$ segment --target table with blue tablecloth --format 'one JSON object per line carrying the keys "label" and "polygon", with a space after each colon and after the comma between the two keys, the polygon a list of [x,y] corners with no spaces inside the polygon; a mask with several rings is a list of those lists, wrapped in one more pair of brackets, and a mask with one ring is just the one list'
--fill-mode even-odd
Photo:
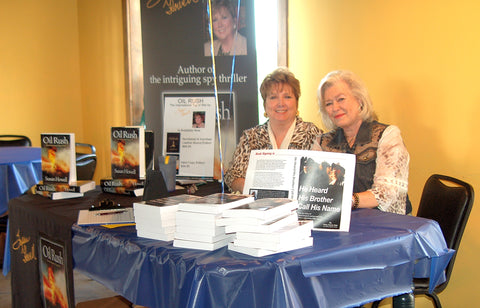
{"label": "table with blue tablecloth", "polygon": [[431,277],[431,288],[444,280],[443,270],[454,252],[447,248],[441,230],[436,222],[421,218],[385,213],[375,210],[362,209],[352,212],[350,232],[313,231],[314,243],[313,247],[258,258],[230,251],[225,247],[212,252],[172,247],[172,243],[137,237],[133,226],[114,229],[73,226],[73,260],[77,269],[137,304],[152,307],[352,307],[386,297],[411,292],[413,277]]}
{"label": "table with blue tablecloth", "polygon": [[[124,206],[131,206],[138,198],[101,193],[98,188],[79,199],[52,200],[36,195],[24,195],[10,201],[9,208],[12,237],[12,299],[13,307],[41,307],[40,296],[38,261],[35,251],[39,234],[45,234],[65,242],[67,267],[69,280],[72,284],[72,267],[106,286],[136,304],[151,307],[340,307],[355,306],[378,299],[411,291],[413,277],[431,277],[431,288],[444,280],[444,269],[454,251],[447,249],[442,233],[437,223],[431,220],[364,209],[352,211],[350,232],[313,232],[314,243],[311,247],[259,258],[230,251],[225,247],[214,251],[193,250],[173,247],[173,243],[137,237],[134,225],[111,229],[99,226],[81,227],[75,224],[79,210],[88,208],[106,198],[112,199]],[[200,187],[197,193],[206,194],[211,192],[206,185]]]}

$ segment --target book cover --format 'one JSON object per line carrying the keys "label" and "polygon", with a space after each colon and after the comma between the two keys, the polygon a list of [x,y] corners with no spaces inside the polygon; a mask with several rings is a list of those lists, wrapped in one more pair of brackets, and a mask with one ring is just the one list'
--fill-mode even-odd
{"label": "book cover", "polygon": [[228,245],[229,242],[233,240],[234,236],[235,235],[230,235],[230,236],[218,241],[211,243],[198,241],[186,240],[179,239],[175,238],[173,242],[173,247],[185,248],[212,251]]}
{"label": "book cover", "polygon": [[133,208],[117,208],[119,209],[99,210],[92,211],[90,210],[80,210],[78,215],[77,224],[81,226],[86,225],[102,225],[113,224],[134,223],[135,221],[133,212]]}
{"label": "book cover", "polygon": [[222,212],[222,217],[248,217],[257,218],[265,220],[269,220],[287,215],[291,213],[294,210],[298,208],[298,201],[296,200],[285,198],[265,198],[263,199],[258,199],[252,202],[244,204],[234,208],[226,210]]}
{"label": "book cover", "polygon": [[145,154],[145,131],[143,126],[129,126],[125,127],[111,127],[111,177],[114,179],[126,178],[133,179],[141,179],[145,178],[146,169]]}
{"label": "book cover", "polygon": [[69,185],[65,183],[43,183],[42,181],[36,185],[36,191],[61,192],[70,192],[83,193],[92,190],[94,190],[96,186],[95,181],[83,180],[75,182]]}
{"label": "book cover", "polygon": [[287,193],[289,198],[298,200],[298,207],[297,212],[300,219],[308,219],[313,220],[315,229],[326,231],[349,231],[351,212],[351,198],[353,190],[356,157],[352,154],[320,151],[296,150],[280,150],[255,150],[251,152],[245,179],[244,194],[254,194],[258,198],[267,196],[271,193],[277,194],[281,191]]}
{"label": "book cover", "polygon": [[250,195],[246,195],[223,193],[216,193],[201,198],[188,203],[179,203],[179,210],[186,211],[196,212],[200,213],[221,214],[225,209],[230,209],[237,206],[254,201],[254,197]]}
{"label": "book cover", "polygon": [[67,261],[65,243],[55,241],[42,234],[39,237],[38,249],[40,281],[41,289],[41,296],[43,303],[43,307],[48,308],[60,307],[65,308],[70,307],[74,307],[70,299],[72,296],[68,287],[69,283],[66,269]]}
{"label": "book cover", "polygon": [[277,250],[271,250],[263,248],[254,248],[236,245],[232,242],[228,244],[228,249],[236,252],[245,254],[256,257],[261,257],[278,253],[290,251],[303,248],[310,247],[313,245],[313,238],[309,237],[295,242],[290,243],[289,247],[283,247]]}
{"label": "book cover", "polygon": [[77,181],[76,169],[75,146],[75,135],[71,133],[67,133],[63,134],[59,133],[41,133],[41,159],[42,177],[43,183],[60,183],[71,184]]}
{"label": "book cover", "polygon": [[295,222],[298,220],[298,216],[296,212],[295,212],[287,216],[268,223],[259,225],[247,224],[238,224],[226,225],[226,233],[243,232],[248,232],[269,233],[274,232],[279,229],[287,225]]}

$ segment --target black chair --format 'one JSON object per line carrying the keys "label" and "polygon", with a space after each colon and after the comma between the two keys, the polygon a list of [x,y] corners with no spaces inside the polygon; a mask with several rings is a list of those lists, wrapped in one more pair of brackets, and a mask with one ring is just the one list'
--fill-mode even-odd
{"label": "black chair", "polygon": [[[442,306],[437,294],[444,290],[447,286],[452,273],[456,255],[474,202],[474,191],[471,185],[458,179],[443,175],[434,174],[430,176],[425,185],[422,193],[417,216],[434,220],[438,222],[446,241],[447,247],[456,251],[456,252],[445,269],[446,281],[435,288],[431,294],[429,291],[429,279],[414,279],[413,284],[413,291],[414,295],[425,295],[432,299],[435,307],[441,308]],[[380,301],[377,301],[372,304],[372,308],[378,307]]]}
{"label": "black chair", "polygon": [[32,146],[32,142],[31,141],[27,136],[19,135],[0,135],[0,146],[4,147],[11,146]]}
{"label": "black chair", "polygon": [[95,172],[97,162],[96,149],[93,145],[85,143],[76,143],[76,160],[77,176],[77,180],[92,180]]}

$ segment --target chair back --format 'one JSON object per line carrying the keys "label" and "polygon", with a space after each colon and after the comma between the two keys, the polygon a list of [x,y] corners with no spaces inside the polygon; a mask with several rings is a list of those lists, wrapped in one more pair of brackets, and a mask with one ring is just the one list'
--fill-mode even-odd
{"label": "chair back", "polygon": [[76,143],[76,160],[77,176],[77,180],[92,180],[95,172],[97,162],[96,149],[93,145],[85,143]]}
{"label": "chair back", "polygon": [[32,142],[31,141],[27,136],[19,135],[0,135],[0,146],[4,147],[11,146],[32,146]]}
{"label": "chair back", "polygon": [[[430,176],[425,185],[421,198],[418,211],[417,216],[434,220],[438,222],[445,238],[448,248],[453,249],[457,252],[472,208],[474,199],[474,191],[471,185],[458,179],[443,175],[435,174]],[[447,286],[453,267],[456,254],[455,253],[446,269],[446,281],[435,289],[437,293],[442,291]]]}

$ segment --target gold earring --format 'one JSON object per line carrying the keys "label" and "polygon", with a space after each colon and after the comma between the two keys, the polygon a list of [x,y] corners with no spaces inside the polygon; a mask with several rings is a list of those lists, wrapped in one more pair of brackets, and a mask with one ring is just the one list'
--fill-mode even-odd
{"label": "gold earring", "polygon": [[299,116],[299,110],[296,111],[296,116]]}
{"label": "gold earring", "polygon": [[268,118],[268,116],[266,112],[264,112],[264,117],[267,118]]}

